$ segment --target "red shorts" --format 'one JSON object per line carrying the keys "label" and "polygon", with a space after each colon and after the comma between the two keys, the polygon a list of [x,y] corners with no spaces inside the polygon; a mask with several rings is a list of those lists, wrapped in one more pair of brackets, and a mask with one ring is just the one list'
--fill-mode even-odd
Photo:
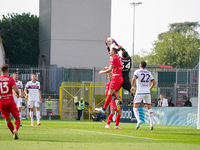
{"label": "red shorts", "polygon": [[[118,111],[116,104],[114,100],[111,100],[110,105],[111,112],[113,110]],[[121,107],[119,106],[120,107],[119,110],[121,110]]]}
{"label": "red shorts", "polygon": [[110,89],[114,89],[116,91],[120,88],[123,82],[123,79],[121,75],[116,75],[118,76],[113,76],[113,77],[110,84]]}
{"label": "red shorts", "polygon": [[14,100],[0,100],[0,108],[3,118],[6,119],[10,116],[10,112],[12,114],[14,118],[19,118],[19,112],[17,108],[16,103],[15,104]]}

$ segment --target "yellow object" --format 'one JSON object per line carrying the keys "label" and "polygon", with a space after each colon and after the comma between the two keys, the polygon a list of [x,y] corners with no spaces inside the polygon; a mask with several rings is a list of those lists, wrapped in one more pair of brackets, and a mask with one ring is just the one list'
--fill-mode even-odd
{"label": "yellow object", "polygon": [[[63,82],[60,88],[59,89],[59,111],[60,119],[63,120],[75,120],[77,117],[77,108],[75,105],[76,102],[80,102],[79,101],[78,99],[82,99],[80,98],[84,97],[84,101],[88,102],[91,107],[87,108],[87,106],[83,112],[83,120],[92,120],[91,114],[93,113],[92,109],[99,107],[99,106],[104,104],[106,98],[105,93],[105,88],[106,82]],[[122,89],[120,89],[119,91],[119,95],[121,96],[122,99]]]}

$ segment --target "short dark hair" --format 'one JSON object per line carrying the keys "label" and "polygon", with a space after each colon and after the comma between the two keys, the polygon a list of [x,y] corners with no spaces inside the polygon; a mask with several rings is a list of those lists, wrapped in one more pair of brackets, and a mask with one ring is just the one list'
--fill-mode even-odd
{"label": "short dark hair", "polygon": [[122,54],[123,58],[127,58],[128,57],[128,53],[125,51],[123,51]]}
{"label": "short dark hair", "polygon": [[32,73],[31,76],[33,75],[37,75],[34,73]]}
{"label": "short dark hair", "polygon": [[145,61],[141,61],[141,63],[140,63],[142,67],[142,68],[146,68],[146,64],[147,65]]}
{"label": "short dark hair", "polygon": [[111,49],[114,50],[117,55],[119,50],[120,49],[118,49],[114,47],[114,48]]}
{"label": "short dark hair", "polygon": [[13,75],[15,74],[19,74],[16,72],[14,72]]}
{"label": "short dark hair", "polygon": [[3,64],[1,67],[2,72],[5,73],[9,68],[10,67],[6,64]]}

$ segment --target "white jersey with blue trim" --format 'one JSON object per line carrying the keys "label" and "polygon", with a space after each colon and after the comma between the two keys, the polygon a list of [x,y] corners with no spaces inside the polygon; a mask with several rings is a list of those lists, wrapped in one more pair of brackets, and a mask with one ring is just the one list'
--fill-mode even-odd
{"label": "white jersey with blue trim", "polygon": [[154,79],[154,78],[151,73],[152,72],[147,71],[149,70],[143,69],[139,69],[134,72],[134,76],[136,76],[136,89],[137,87],[136,93],[139,94],[149,94],[150,92],[150,81],[153,81]]}

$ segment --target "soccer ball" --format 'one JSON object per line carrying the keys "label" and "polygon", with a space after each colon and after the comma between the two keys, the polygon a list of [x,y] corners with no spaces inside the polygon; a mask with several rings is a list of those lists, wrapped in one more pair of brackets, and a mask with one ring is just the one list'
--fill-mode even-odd
{"label": "soccer ball", "polygon": [[109,46],[110,45],[112,44],[114,39],[112,37],[108,37],[106,40],[106,42]]}

